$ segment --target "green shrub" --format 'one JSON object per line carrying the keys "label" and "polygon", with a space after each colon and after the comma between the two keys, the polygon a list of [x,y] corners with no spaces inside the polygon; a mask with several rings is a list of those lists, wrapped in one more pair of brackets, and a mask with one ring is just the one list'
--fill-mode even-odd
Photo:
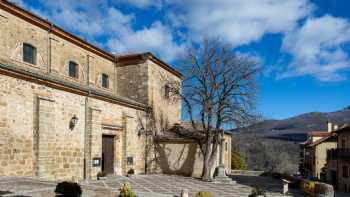
{"label": "green shrub", "polygon": [[107,174],[104,172],[100,172],[102,171],[98,172],[97,177],[106,177]]}
{"label": "green shrub", "polygon": [[197,197],[212,197],[212,194],[209,192],[201,191],[197,193],[196,196]]}
{"label": "green shrub", "polygon": [[258,186],[254,186],[252,193],[252,194],[249,195],[249,197],[266,196],[265,192],[262,188]]}
{"label": "green shrub", "polygon": [[58,183],[56,187],[55,192],[56,193],[66,196],[77,197],[81,196],[82,192],[80,185],[76,183],[70,182],[65,182],[67,181],[59,183]]}
{"label": "green shrub", "polygon": [[234,151],[232,153],[231,162],[231,166],[232,170],[247,170],[247,167],[244,161],[241,157],[239,153]]}
{"label": "green shrub", "polygon": [[129,175],[134,175],[135,174],[135,170],[134,169],[130,169],[127,173]]}
{"label": "green shrub", "polygon": [[122,189],[121,187],[119,197],[136,197],[134,192],[132,191],[131,187],[128,183],[124,183]]}

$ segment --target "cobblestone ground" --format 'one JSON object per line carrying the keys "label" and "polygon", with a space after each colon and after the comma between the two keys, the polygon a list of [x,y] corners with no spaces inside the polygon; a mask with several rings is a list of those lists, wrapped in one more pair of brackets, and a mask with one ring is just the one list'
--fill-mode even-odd
{"label": "cobblestone ground", "polygon": [[[251,186],[256,185],[262,186],[267,192],[267,196],[272,197],[283,196],[281,193],[282,186],[280,181],[271,178],[252,176],[234,176],[233,180],[237,180],[237,184],[232,185],[226,184],[218,184],[207,182],[203,182],[197,179],[185,177],[162,175],[138,175],[133,177],[124,177],[120,176],[116,177],[112,177],[102,181],[86,181],[79,183],[82,185],[84,197],[116,197],[119,189],[123,183],[128,182],[130,183],[134,191],[141,197],[162,197],[179,196],[182,189],[188,189],[191,197],[195,196],[198,191],[210,191],[216,197],[243,197],[248,196],[251,192]],[[0,180],[0,196],[35,197],[54,197],[55,182],[45,181],[33,178],[20,178],[2,177]],[[301,196],[298,192],[292,190],[289,196]]]}

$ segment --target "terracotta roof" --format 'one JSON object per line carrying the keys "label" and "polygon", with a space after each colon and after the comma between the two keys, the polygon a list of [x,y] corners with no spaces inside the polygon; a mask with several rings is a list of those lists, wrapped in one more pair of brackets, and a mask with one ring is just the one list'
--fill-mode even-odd
{"label": "terracotta roof", "polygon": [[308,146],[313,147],[311,146],[315,146],[327,140],[332,138],[336,139],[335,136],[336,135],[330,135],[325,137],[324,137],[318,140],[317,140],[314,142],[308,145]]}
{"label": "terracotta roof", "polygon": [[[195,140],[205,136],[203,134],[194,131],[191,122],[180,122],[182,123],[177,123],[175,124],[170,128],[166,131],[156,137],[157,140]],[[232,133],[228,131],[224,131],[224,134],[227,135],[232,135]],[[199,125],[198,124],[198,129],[202,129],[203,128]]]}
{"label": "terracotta roof", "polygon": [[318,136],[322,137],[323,136],[327,136],[331,135],[331,133],[326,131],[312,131],[307,134],[310,136]]}

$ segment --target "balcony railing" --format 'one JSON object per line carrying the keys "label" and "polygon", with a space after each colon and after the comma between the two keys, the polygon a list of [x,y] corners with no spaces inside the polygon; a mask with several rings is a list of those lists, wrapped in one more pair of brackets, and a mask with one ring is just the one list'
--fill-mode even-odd
{"label": "balcony railing", "polygon": [[350,148],[339,148],[337,149],[333,149],[327,150],[327,160],[339,160],[350,161]]}

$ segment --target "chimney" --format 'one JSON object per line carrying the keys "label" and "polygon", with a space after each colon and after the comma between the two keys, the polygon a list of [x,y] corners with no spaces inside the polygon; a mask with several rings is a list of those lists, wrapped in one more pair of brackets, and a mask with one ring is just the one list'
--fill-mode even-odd
{"label": "chimney", "polygon": [[338,128],[338,125],[334,125],[334,130],[338,130],[339,126]]}
{"label": "chimney", "polygon": [[333,129],[333,127],[332,123],[328,121],[327,123],[328,131],[329,132],[331,132]]}

